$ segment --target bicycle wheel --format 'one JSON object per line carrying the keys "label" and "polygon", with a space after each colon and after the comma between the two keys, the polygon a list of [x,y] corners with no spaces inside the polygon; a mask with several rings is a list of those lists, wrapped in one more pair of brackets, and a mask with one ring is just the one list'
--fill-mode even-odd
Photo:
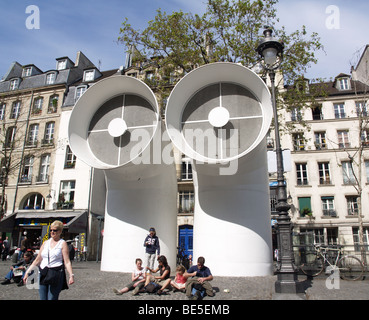
{"label": "bicycle wheel", "polygon": [[340,274],[340,277],[344,280],[351,280],[353,281],[361,279],[364,272],[364,267],[360,259],[354,256],[343,256],[338,262],[338,266]]}
{"label": "bicycle wheel", "polygon": [[310,254],[306,254],[306,262],[302,263],[300,267],[301,270],[305,275],[313,277],[320,275],[323,272],[324,268],[324,261],[321,255],[317,255],[316,253],[312,253]]}

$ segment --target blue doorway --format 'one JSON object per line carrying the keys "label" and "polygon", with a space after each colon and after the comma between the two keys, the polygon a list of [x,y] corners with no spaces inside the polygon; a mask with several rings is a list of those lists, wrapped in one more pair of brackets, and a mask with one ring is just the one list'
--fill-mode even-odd
{"label": "blue doorway", "polygon": [[189,255],[193,256],[193,226],[191,225],[181,225],[183,226],[179,226],[179,235],[178,244],[179,250],[183,251],[183,253],[189,257]]}

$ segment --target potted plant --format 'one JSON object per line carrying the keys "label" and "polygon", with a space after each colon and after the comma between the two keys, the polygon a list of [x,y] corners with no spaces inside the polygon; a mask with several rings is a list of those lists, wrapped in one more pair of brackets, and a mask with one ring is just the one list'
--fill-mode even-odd
{"label": "potted plant", "polygon": [[311,209],[307,207],[306,207],[302,209],[301,214],[304,217],[308,216],[306,217],[312,218],[313,216]]}

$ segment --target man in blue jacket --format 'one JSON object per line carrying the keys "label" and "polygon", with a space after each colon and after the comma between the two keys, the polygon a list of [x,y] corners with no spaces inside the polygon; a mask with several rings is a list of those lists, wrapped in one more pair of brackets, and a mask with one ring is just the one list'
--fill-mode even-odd
{"label": "man in blue jacket", "polygon": [[151,227],[149,230],[149,235],[145,238],[144,245],[146,247],[145,254],[145,267],[150,267],[148,268],[154,269],[154,265],[156,256],[156,251],[158,256],[160,256],[160,244],[159,239],[156,235],[156,233],[155,228]]}

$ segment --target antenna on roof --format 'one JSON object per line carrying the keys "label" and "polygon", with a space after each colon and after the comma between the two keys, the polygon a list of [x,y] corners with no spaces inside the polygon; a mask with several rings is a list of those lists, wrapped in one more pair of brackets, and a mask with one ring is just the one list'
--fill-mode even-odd
{"label": "antenna on roof", "polygon": [[98,61],[98,70],[101,70],[102,61],[100,58]]}

